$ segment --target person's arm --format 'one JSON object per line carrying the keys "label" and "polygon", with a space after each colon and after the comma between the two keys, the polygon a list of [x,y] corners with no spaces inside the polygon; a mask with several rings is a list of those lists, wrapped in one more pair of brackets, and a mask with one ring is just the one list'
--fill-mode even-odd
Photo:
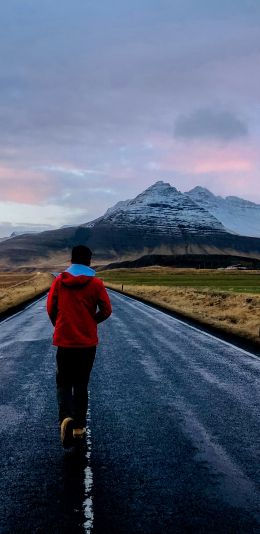
{"label": "person's arm", "polygon": [[58,310],[58,287],[59,281],[57,277],[52,284],[47,298],[47,312],[52,323],[54,327],[55,326]]}
{"label": "person's arm", "polygon": [[101,287],[97,304],[99,309],[99,310],[95,315],[95,319],[97,323],[101,323],[105,320],[111,315],[112,311],[111,303],[107,292],[103,283],[103,282],[99,281],[101,282]]}

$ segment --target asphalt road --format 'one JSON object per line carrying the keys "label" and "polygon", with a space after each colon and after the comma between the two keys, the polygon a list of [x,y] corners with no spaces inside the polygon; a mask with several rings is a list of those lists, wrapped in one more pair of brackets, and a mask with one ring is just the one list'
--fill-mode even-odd
{"label": "asphalt road", "polygon": [[55,385],[55,350],[51,344],[52,328],[46,316],[44,299],[1,323],[0,328],[0,534],[36,533],[150,534],[179,533],[260,533],[260,417],[259,378],[260,360],[246,352],[200,331],[146,305],[113,292],[112,299],[114,313],[108,321],[100,326],[100,344],[91,378],[88,444],[87,449],[64,451],[59,443]]}

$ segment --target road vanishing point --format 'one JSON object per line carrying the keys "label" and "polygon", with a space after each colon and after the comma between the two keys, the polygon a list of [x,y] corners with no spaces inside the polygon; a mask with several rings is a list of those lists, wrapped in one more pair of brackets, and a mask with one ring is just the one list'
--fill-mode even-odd
{"label": "road vanishing point", "polygon": [[121,294],[110,292],[114,315],[99,327],[100,343],[90,382],[87,446],[64,451],[60,443],[56,401],[55,366],[55,349],[52,345],[52,327],[47,317],[45,297],[1,322],[0,377],[0,534],[34,533],[59,534],[70,533],[111,534],[219,533],[223,534],[260,533],[260,463],[259,459],[260,429],[259,358],[247,352],[151,307]]}

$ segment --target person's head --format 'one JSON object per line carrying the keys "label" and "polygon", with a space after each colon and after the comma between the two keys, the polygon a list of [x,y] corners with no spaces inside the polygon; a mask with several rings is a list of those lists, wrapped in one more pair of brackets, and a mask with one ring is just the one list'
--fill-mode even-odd
{"label": "person's head", "polygon": [[80,264],[88,266],[90,265],[92,255],[92,251],[86,246],[82,245],[77,245],[72,248],[71,261],[74,264]]}

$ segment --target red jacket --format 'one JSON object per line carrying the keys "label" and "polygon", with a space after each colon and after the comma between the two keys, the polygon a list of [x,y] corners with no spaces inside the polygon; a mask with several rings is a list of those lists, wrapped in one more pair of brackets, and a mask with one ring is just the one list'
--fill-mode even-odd
{"label": "red jacket", "polygon": [[[60,274],[54,281],[50,289],[47,300],[47,310],[52,323],[55,327],[53,338],[53,344],[57,346],[66,347],[90,347],[98,344],[97,328],[97,324],[103,321],[109,317],[112,311],[111,304],[106,290],[102,281],[94,276],[95,271],[87,267],[74,264],[66,271]],[[90,273],[90,276],[81,273]]]}

